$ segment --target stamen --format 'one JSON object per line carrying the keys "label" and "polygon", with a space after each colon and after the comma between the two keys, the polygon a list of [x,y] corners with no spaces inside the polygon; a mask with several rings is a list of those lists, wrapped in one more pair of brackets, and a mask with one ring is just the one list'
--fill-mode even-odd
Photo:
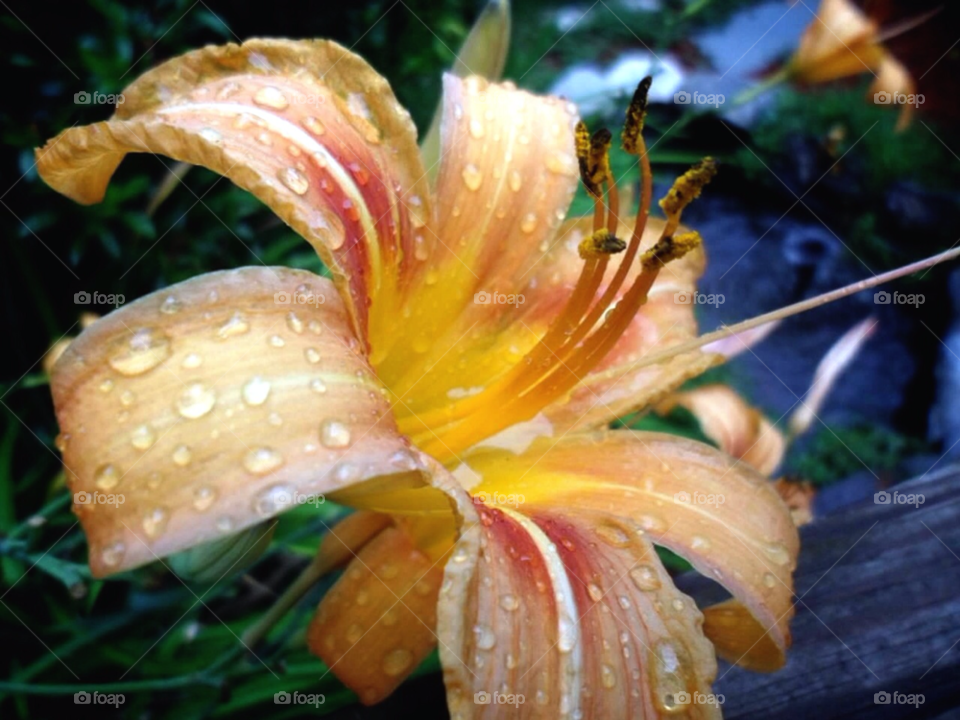
{"label": "stamen", "polygon": [[641,261],[644,271],[652,272],[658,270],[672,260],[681,258],[693,249],[702,245],[702,239],[697,231],[691,231],[675,236],[664,236],[652,247],[641,255]]}
{"label": "stamen", "polygon": [[664,233],[671,236],[678,226],[683,209],[695,199],[699,197],[704,186],[710,182],[717,173],[718,165],[712,158],[707,157],[697,163],[677,179],[669,192],[659,203],[667,217],[667,228]]}
{"label": "stamen", "polygon": [[585,238],[578,246],[578,251],[581,258],[585,260],[591,259],[595,259],[603,255],[607,256],[619,253],[626,249],[626,242],[618,238],[606,229],[602,229]]}
{"label": "stamen", "polygon": [[639,155],[643,152],[642,144],[642,133],[644,126],[647,112],[649,91],[652,83],[652,76],[647,76],[638,84],[626,114],[625,124],[621,136],[622,147],[628,154]]}

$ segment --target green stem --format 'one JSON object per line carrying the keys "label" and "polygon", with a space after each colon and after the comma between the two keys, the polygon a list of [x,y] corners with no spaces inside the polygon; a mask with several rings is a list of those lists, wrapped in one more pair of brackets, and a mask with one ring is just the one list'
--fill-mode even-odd
{"label": "green stem", "polygon": [[737,96],[733,101],[734,106],[746,104],[765,92],[788,79],[790,75],[790,66],[784,66],[781,70],[755,84]]}

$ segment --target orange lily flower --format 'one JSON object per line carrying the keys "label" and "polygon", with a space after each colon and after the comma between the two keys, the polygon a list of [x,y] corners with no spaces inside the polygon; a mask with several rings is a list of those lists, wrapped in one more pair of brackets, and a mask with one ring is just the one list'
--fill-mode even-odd
{"label": "orange lily flower", "polygon": [[[472,77],[445,76],[439,172],[431,185],[417,148],[415,129],[385,80],[358,57],[332,42],[256,40],[188,53],[149,71],[124,91],[125,101],[109,121],[66,130],[37,152],[39,173],[50,186],[81,203],[97,202],[127,152],[152,152],[213,169],[253,193],[316,248],[334,279],[286,268],[249,267],[199,276],[128,304],[99,320],[73,341],[53,368],[52,389],[71,490],[125,493],[122,506],[77,505],[95,576],[106,576],[252,527],[319,493],[346,505],[389,515],[389,525],[369,514],[333,531],[353,553],[344,573],[321,603],[309,631],[309,645],[366,704],[387,696],[438,643],[453,717],[490,717],[499,710],[482,693],[522,694],[521,717],[718,717],[717,705],[687,700],[709,694],[718,654],[752,668],[771,670],[785,662],[798,537],[789,513],[763,475],[706,445],[667,435],[604,429],[612,419],[654,402],[722,357],[696,349],[636,370],[637,358],[696,338],[692,305],[674,302],[676,293],[693,291],[704,262],[698,235],[679,228],[681,211],[713,174],[712,162],[697,165],[661,201],[666,219],[649,218],[651,175],[641,134],[648,84],[642,84],[628,112],[623,147],[641,159],[644,178],[639,216],[619,219],[619,197],[607,161],[610,133],[588,136],[572,104]],[[668,547],[727,588],[732,597],[707,619],[675,586],[653,548]],[[563,221],[581,177],[597,202],[594,217]],[[725,498],[721,504],[696,504],[698,495]]]}
{"label": "orange lily flower", "polygon": [[[908,69],[883,46],[884,37],[878,24],[849,0],[822,0],[815,17],[803,34],[796,52],[788,64],[786,72],[789,77],[805,84],[818,84],[870,72],[875,78],[868,92],[871,102],[876,94],[902,95],[911,96],[916,94],[916,85]],[[904,130],[909,124],[915,109],[912,104],[903,103],[896,130]]]}

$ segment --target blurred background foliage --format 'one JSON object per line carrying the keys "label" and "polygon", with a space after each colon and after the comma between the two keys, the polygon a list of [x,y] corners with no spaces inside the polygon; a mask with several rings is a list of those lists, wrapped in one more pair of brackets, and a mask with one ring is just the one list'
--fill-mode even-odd
{"label": "blurred background foliage", "polygon": [[[134,154],[122,164],[102,204],[83,208],[50,191],[36,175],[32,150],[64,128],[108,118],[110,107],[74,104],[78,90],[115,93],[152,65],[193,48],[259,36],[332,38],[359,53],[386,76],[422,131],[428,126],[439,98],[440,79],[482,6],[473,0],[377,0],[348,3],[87,0],[53,5],[11,1],[0,14],[7,86],[0,102],[2,149],[0,291],[3,297],[2,410],[0,445],[0,642],[0,713],[4,717],[48,717],[69,708],[72,690],[124,691],[127,700],[117,716],[133,718],[294,717],[301,710],[272,704],[275,691],[296,689],[327,694],[321,712],[336,712],[356,700],[304,648],[303,631],[313,605],[303,602],[280,627],[258,659],[243,653],[236,638],[314,552],[322,528],[314,508],[300,508],[282,517],[270,551],[248,573],[210,588],[186,586],[157,564],[105,582],[91,580],[85,564],[85,543],[70,511],[54,440],[57,430],[40,359],[52,342],[79,331],[74,292],[122,293],[128,300],[203,272],[264,262],[324,271],[311,248],[252,197],[204,169],[192,169],[155,212],[148,211],[153,194],[174,165],[169,159]],[[808,160],[818,170],[844,159],[806,200],[821,213],[829,206],[830,227],[878,271],[943,249],[956,242],[960,162],[949,147],[960,148],[952,118],[922,118],[938,131],[894,135],[895,113],[863,102],[867,81],[808,92],[788,88],[777,95],[773,108],[749,129],[724,127],[714,114],[695,114],[671,103],[653,106],[648,142],[658,181],[667,182],[685,164],[709,153],[725,163],[715,188],[777,217],[810,183],[797,170]],[[512,46],[505,75],[527,89],[545,92],[564,69],[586,60],[601,65],[641,45],[698,62],[698,50],[690,38],[757,4],[749,0],[604,1],[603,6],[532,0],[514,5]],[[878,468],[895,467],[905,454],[928,447],[924,426],[876,428],[868,424],[837,435],[819,433],[793,465],[796,473],[826,485],[860,468],[846,453],[853,452]],[[415,698],[423,716],[443,716],[445,709],[436,656],[384,707],[364,711],[363,717],[384,717]],[[679,409],[666,418],[625,418],[624,423],[703,438],[690,414]],[[934,302],[921,309],[933,329],[945,328],[943,276],[935,271],[924,281]],[[891,201],[890,188],[905,186],[935,209],[912,214]],[[637,182],[625,155],[614,154],[614,171],[628,183]],[[563,33],[554,20],[561,12],[580,19]],[[622,111],[590,121],[619,127]],[[327,505],[318,517],[328,522],[342,511]],[[729,371],[721,368],[708,379],[730,380]],[[582,194],[572,212],[590,209]],[[330,582],[310,594],[316,601]]]}

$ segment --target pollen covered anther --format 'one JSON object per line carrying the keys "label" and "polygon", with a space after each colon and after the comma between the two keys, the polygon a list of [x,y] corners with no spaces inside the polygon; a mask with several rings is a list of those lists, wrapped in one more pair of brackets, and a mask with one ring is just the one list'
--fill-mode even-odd
{"label": "pollen covered anther", "polygon": [[702,238],[695,230],[673,236],[662,237],[655,245],[643,253],[641,257],[641,264],[644,270],[650,272],[657,271],[670,261],[679,259],[702,244]]}
{"label": "pollen covered anther", "polygon": [[590,136],[584,123],[580,121],[577,125],[575,133],[575,140],[576,152],[579,164],[581,180],[590,196],[597,200],[602,199],[602,184],[611,178],[609,158],[609,152],[612,140],[612,135],[608,129],[602,128]]}
{"label": "pollen covered anther", "polygon": [[606,228],[593,233],[582,240],[578,247],[580,257],[585,260],[607,255],[617,254],[625,250],[626,246],[626,242],[612,234]]}
{"label": "pollen covered anther", "polygon": [[641,137],[647,113],[648,95],[652,82],[652,77],[647,75],[638,85],[626,113],[626,117],[621,136],[621,142],[623,150],[630,154],[637,155],[642,155],[644,151]]}
{"label": "pollen covered anther", "polygon": [[718,171],[718,164],[713,158],[707,157],[695,164],[675,181],[672,187],[665,197],[658,202],[668,218],[678,217],[684,208],[701,194],[703,187],[711,181]]}

